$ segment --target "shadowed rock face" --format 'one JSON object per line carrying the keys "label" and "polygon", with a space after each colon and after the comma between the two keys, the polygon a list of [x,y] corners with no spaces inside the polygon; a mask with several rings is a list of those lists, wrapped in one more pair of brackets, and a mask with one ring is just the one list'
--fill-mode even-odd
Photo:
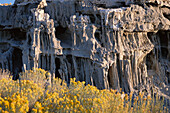
{"label": "shadowed rock face", "polygon": [[147,0],[144,4],[143,0],[136,1],[134,0],[102,0],[98,1],[90,0],[16,0],[14,6],[0,6],[0,68],[9,69],[16,77],[19,72],[24,71],[24,64],[28,70],[34,68],[42,68],[51,72],[52,76],[61,78],[69,82],[70,78],[74,76],[77,80],[86,81],[86,84],[91,84],[96,86],[100,89],[111,88],[119,90],[121,87],[125,92],[136,91],[145,91],[150,94],[151,89],[155,88],[169,96],[168,85],[170,82],[170,20],[169,16],[170,12],[169,7],[169,0]]}

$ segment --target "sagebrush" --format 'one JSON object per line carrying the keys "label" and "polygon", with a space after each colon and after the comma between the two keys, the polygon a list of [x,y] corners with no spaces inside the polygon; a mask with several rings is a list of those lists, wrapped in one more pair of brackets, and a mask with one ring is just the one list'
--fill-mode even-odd
{"label": "sagebrush", "polygon": [[164,99],[160,99],[156,95],[156,99],[149,96],[145,98],[143,93],[139,93],[139,96],[133,99],[132,98],[133,93],[129,94],[130,95],[124,94],[126,95],[122,98],[123,92],[119,92],[115,90],[106,90],[108,89],[101,90],[97,89],[97,87],[89,85],[85,86],[85,82],[76,81],[75,78],[71,79],[69,87],[63,80],[57,78],[53,80],[52,86],[45,87],[45,82],[47,82],[46,77],[46,71],[41,69],[33,69],[35,70],[30,70],[20,74],[22,79],[15,81],[6,74],[4,75],[0,75],[0,93],[1,91],[0,100],[0,112],[9,113],[24,113],[28,112],[35,113],[65,113],[65,112],[72,113],[78,112],[83,113],[111,113],[140,113],[149,112],[147,113],[153,112],[157,113],[162,112],[169,113],[168,108],[165,107],[164,103]]}

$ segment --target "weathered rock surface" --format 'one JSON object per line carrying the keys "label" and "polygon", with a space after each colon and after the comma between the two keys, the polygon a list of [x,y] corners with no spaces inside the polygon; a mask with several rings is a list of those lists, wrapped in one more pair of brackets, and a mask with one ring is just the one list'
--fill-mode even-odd
{"label": "weathered rock surface", "polygon": [[139,0],[137,3],[136,0],[15,0],[15,4],[12,6],[0,6],[0,68],[4,69],[8,69],[13,73],[15,78],[19,72],[23,71],[25,65],[28,70],[32,68],[42,68],[51,72],[53,77],[59,77],[67,81],[69,81],[71,77],[75,77],[77,80],[86,81],[86,84],[91,84],[96,86],[100,89],[107,88],[111,88],[119,90],[121,87],[125,92],[136,91],[144,91],[150,94],[151,89],[157,89],[162,95],[161,90],[168,98],[170,92],[168,88],[170,81],[170,0]]}

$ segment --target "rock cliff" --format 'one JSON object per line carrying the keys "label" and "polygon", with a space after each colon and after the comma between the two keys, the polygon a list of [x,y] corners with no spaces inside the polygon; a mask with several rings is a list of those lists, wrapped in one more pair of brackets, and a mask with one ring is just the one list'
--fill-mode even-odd
{"label": "rock cliff", "polygon": [[170,0],[15,0],[15,3],[11,6],[0,6],[0,68],[10,70],[16,79],[19,72],[24,71],[23,69],[42,68],[51,72],[52,76],[61,78],[68,82],[71,77],[75,77],[77,80],[86,81],[86,84],[91,84],[96,86],[100,89],[109,88],[120,90],[121,87],[125,92],[136,91],[143,91],[149,94],[154,90],[165,96],[170,96],[169,86],[170,82]]}

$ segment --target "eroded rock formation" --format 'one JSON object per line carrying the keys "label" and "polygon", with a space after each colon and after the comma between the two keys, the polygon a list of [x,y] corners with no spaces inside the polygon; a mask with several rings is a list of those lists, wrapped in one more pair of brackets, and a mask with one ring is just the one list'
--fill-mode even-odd
{"label": "eroded rock formation", "polygon": [[111,88],[119,90],[121,87],[125,92],[136,91],[145,91],[149,94],[152,88],[156,88],[160,91],[164,91],[164,95],[170,96],[168,89],[168,85],[170,82],[170,0],[88,0],[16,0],[13,6],[0,6],[0,68],[9,69],[14,75],[15,78],[19,72],[24,71],[25,66],[27,70],[34,68],[42,68],[51,72],[53,77],[59,77],[67,81],[69,81],[71,77],[75,77],[77,80],[86,81],[86,84],[91,84],[96,86],[100,89],[107,88]]}

